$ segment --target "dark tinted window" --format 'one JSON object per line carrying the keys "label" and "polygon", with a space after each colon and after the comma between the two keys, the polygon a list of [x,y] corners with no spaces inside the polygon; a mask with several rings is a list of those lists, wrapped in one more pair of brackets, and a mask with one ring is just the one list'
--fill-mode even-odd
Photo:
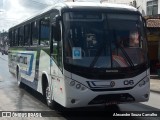
{"label": "dark tinted window", "polygon": [[38,22],[36,21],[34,22],[32,22],[31,25],[31,31],[32,31],[31,35],[32,33],[31,37],[32,41],[31,39],[31,45],[35,46],[38,45],[38,32],[39,34],[38,29]]}
{"label": "dark tinted window", "polygon": [[18,46],[19,45],[18,34],[18,29],[16,29],[15,32],[15,45]]}
{"label": "dark tinted window", "polygon": [[10,46],[12,46],[12,30],[10,30],[9,33],[9,38]]}
{"label": "dark tinted window", "polygon": [[31,45],[30,44],[30,24],[26,25],[25,26],[25,46]]}
{"label": "dark tinted window", "polygon": [[24,44],[24,27],[20,27],[19,30],[19,46],[23,46]]}
{"label": "dark tinted window", "polygon": [[44,17],[42,20],[41,18],[40,25],[40,34],[41,32],[40,37],[40,45],[44,46],[48,46],[49,45],[49,41],[50,29],[50,18],[51,17],[48,16]]}
{"label": "dark tinted window", "polygon": [[12,33],[12,43],[11,43],[14,47],[15,45],[15,30],[13,30]]}

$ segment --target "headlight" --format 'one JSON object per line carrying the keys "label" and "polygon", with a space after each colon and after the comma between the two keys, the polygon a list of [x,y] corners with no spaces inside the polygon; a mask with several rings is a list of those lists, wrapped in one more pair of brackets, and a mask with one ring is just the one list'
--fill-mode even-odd
{"label": "headlight", "polygon": [[87,89],[85,86],[80,83],[79,83],[74,80],[71,80],[73,81],[69,81],[71,82],[69,83],[71,87],[75,87],[73,88],[81,90],[83,91]]}
{"label": "headlight", "polygon": [[78,83],[76,86],[77,89],[80,89],[81,87],[80,83],[79,85]]}
{"label": "headlight", "polygon": [[146,77],[144,79],[139,82],[139,86],[141,87],[147,83],[148,81],[149,83],[149,79],[150,78]]}
{"label": "headlight", "polygon": [[71,81],[70,84],[72,86],[76,85],[75,84],[75,81]]}

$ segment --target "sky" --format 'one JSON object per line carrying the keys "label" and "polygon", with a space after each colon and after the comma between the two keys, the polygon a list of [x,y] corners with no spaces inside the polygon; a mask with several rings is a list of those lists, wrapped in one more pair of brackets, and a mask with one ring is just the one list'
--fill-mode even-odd
{"label": "sky", "polygon": [[2,32],[3,30],[6,31],[11,27],[20,22],[32,16],[38,12],[46,8],[47,7],[52,5],[58,2],[64,1],[62,0],[0,0],[0,31]]}
{"label": "sky", "polygon": [[[63,2],[67,0],[0,0],[0,31],[6,31],[11,27],[23,21],[28,18],[29,18],[35,14],[39,12],[47,7],[48,7],[54,4],[59,2]],[[81,1],[94,2],[98,2],[101,0],[74,0],[77,1]],[[73,0],[69,0],[71,1]]]}
{"label": "sky", "polygon": [[[6,31],[11,27],[23,21],[28,18],[29,18],[35,14],[39,12],[47,7],[48,7],[56,3],[66,1],[64,0],[0,0],[0,30],[1,32]],[[100,0],[80,0],[83,1],[89,1],[96,2]],[[77,1],[81,1],[79,0],[74,0]]]}

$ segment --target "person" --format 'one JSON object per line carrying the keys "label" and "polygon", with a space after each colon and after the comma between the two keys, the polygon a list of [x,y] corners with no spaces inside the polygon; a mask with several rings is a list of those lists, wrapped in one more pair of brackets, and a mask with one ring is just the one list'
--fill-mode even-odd
{"label": "person", "polygon": [[129,38],[130,38],[129,46],[132,47],[139,47],[139,35],[138,31],[131,31],[130,34]]}

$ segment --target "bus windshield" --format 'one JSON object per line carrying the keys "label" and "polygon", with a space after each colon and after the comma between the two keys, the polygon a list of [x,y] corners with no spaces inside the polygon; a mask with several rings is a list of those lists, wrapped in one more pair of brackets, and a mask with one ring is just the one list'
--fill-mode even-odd
{"label": "bus windshield", "polygon": [[68,64],[84,67],[95,68],[118,68],[133,67],[145,63],[147,59],[146,46],[146,40],[144,36],[144,30],[142,19],[140,15],[134,14],[124,14],[100,13],[102,14],[96,13],[76,12],[63,13],[64,29],[64,62]]}

